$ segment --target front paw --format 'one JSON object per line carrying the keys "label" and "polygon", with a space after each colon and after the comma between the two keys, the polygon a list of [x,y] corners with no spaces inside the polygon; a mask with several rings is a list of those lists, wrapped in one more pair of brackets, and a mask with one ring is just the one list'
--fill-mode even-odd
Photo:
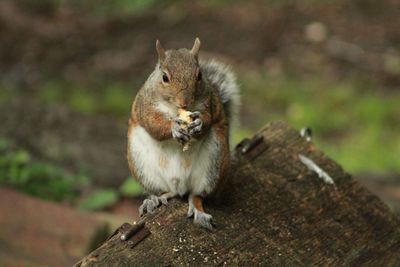
{"label": "front paw", "polygon": [[174,118],[171,126],[172,137],[180,143],[183,144],[188,142],[190,138],[190,136],[188,132],[188,128],[182,127],[182,124],[183,126],[185,122],[182,119],[178,118]]}
{"label": "front paw", "polygon": [[202,129],[203,123],[201,119],[200,118],[196,118],[195,120],[188,125],[188,132],[191,137],[194,136],[198,135],[202,133]]}

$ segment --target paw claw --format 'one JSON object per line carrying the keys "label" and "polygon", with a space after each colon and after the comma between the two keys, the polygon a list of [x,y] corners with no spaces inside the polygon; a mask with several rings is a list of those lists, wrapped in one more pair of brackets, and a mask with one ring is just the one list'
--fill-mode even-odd
{"label": "paw claw", "polygon": [[139,215],[141,216],[145,213],[150,213],[150,214],[154,213],[155,209],[162,204],[166,205],[168,203],[167,198],[162,196],[160,197],[153,195],[146,199],[144,200],[142,204],[139,208]]}
{"label": "paw claw", "polygon": [[144,206],[143,205],[145,204],[142,204],[139,208],[139,216],[141,217],[144,213]]}
{"label": "paw claw", "polygon": [[196,112],[191,112],[189,116],[193,119],[191,120],[194,120],[198,118],[199,118],[200,114],[200,112],[198,111],[194,111]]}
{"label": "paw claw", "polygon": [[159,199],[162,205],[167,205],[168,203],[168,201],[166,197],[161,196]]}
{"label": "paw claw", "polygon": [[201,126],[198,126],[194,128],[190,130],[189,129],[189,134],[191,135],[200,134],[202,129]]}
{"label": "paw claw", "polygon": [[191,136],[196,134],[200,134],[202,130],[202,128],[203,122],[198,118],[193,121],[193,122],[189,124],[188,129],[190,137]]}
{"label": "paw claw", "polygon": [[204,212],[196,211],[195,209],[194,218],[194,223],[202,227],[212,230],[214,229],[214,224],[211,215]]}
{"label": "paw claw", "polygon": [[177,117],[173,119],[174,123],[178,124],[179,126],[185,123],[185,121]]}
{"label": "paw claw", "polygon": [[187,129],[185,128],[181,128],[181,126],[180,125],[184,122],[180,119],[177,118],[173,119],[173,122],[171,126],[172,137],[181,143],[185,143],[189,141],[190,137]]}
{"label": "paw claw", "polygon": [[194,212],[194,207],[191,205],[189,205],[189,208],[187,214],[187,218],[189,218],[193,217],[195,210]]}
{"label": "paw claw", "polygon": [[202,121],[200,119],[196,119],[188,125],[188,129],[192,129],[198,127],[198,126],[202,126]]}
{"label": "paw claw", "polygon": [[159,204],[159,197],[158,197],[154,195],[153,195],[151,196],[150,197],[150,201],[152,201],[152,203],[154,206],[158,206]]}

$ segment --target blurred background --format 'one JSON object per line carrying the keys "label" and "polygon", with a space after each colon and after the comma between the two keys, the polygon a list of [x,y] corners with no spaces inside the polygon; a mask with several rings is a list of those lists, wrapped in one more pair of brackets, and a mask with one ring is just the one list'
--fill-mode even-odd
{"label": "blurred background", "polygon": [[396,212],[400,210],[400,2],[396,0],[336,0],[328,1],[312,0],[298,1],[270,0],[246,1],[242,0],[170,1],[140,0],[88,1],[70,0],[1,0],[0,6],[0,266],[70,266],[100,242],[115,228],[123,222],[137,219],[137,209],[142,200],[142,188],[130,177],[125,157],[126,133],[131,104],[137,92],[156,64],[155,40],[159,38],[165,48],[191,47],[196,36],[202,40],[201,57],[218,59],[232,65],[242,89],[241,127],[233,133],[235,144],[273,120],[284,120],[297,129],[308,126],[313,129],[315,142],[321,150],[338,162],[364,185],[377,194]]}

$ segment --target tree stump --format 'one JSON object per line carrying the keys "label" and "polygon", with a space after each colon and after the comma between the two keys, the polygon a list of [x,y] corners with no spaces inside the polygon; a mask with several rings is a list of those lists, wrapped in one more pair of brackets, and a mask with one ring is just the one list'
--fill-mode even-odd
{"label": "tree stump", "polygon": [[[310,142],[300,136],[299,132],[279,121],[268,125],[251,140],[244,141],[235,149],[236,159],[232,165],[229,180],[220,196],[205,202],[205,210],[214,216],[217,228],[212,232],[194,225],[191,219],[186,218],[187,206],[186,200],[174,199],[166,206],[162,206],[153,214],[145,215],[144,226],[127,241],[121,241],[121,233],[117,232],[101,246],[76,264],[76,266],[159,266],[197,265],[208,266],[345,266],[400,266],[400,220],[385,204],[361,186],[335,162],[327,157]],[[318,165],[334,180],[334,184],[325,183],[315,172],[311,172],[299,159],[299,154],[305,155]]]}

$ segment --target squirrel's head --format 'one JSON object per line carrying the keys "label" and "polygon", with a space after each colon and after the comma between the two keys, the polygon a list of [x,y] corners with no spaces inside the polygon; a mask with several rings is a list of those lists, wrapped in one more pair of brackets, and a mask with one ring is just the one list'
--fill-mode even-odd
{"label": "squirrel's head", "polygon": [[161,97],[165,100],[174,105],[178,108],[187,109],[193,104],[196,95],[200,89],[202,80],[200,69],[199,70],[198,56],[200,45],[200,41],[197,37],[191,50],[186,49],[170,50],[165,51],[157,39],[156,48],[159,58],[159,64],[157,65],[156,76],[157,81],[158,79]]}

